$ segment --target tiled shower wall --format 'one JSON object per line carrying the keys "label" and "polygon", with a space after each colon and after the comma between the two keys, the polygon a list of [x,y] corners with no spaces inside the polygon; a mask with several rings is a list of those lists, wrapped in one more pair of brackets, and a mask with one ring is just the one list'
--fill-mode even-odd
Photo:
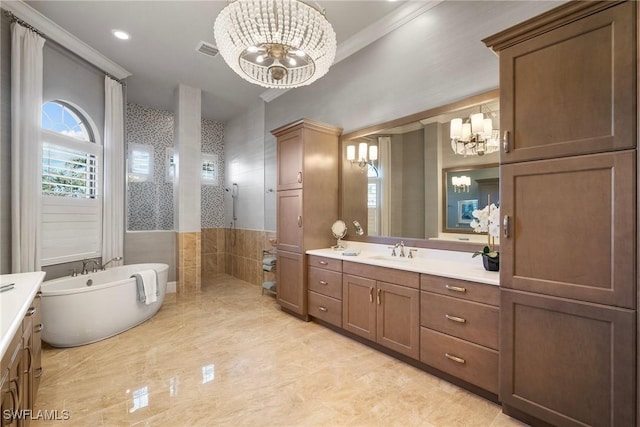
{"label": "tiled shower wall", "polygon": [[[129,103],[127,107],[126,134],[127,144],[134,143],[154,146],[154,182],[128,182],[127,187],[127,199],[128,230],[134,231],[145,230],[170,230],[174,229],[173,210],[173,183],[166,180],[166,167],[165,163],[166,149],[174,146],[174,114],[169,111],[164,111],[141,105]],[[222,227],[224,222],[224,186],[223,182],[224,172],[224,154],[223,145],[224,127],[222,122],[202,118],[201,124],[202,132],[201,152],[218,154],[218,168],[219,186],[201,186],[201,227]]]}
{"label": "tiled shower wall", "polygon": [[201,241],[202,247],[202,277],[206,278],[216,273],[225,273],[258,286],[264,281],[275,280],[275,274],[271,272],[265,272],[262,268],[262,261],[264,256],[272,256],[263,254],[263,250],[273,250],[268,238],[275,236],[275,233],[265,231],[227,228],[203,228]]}

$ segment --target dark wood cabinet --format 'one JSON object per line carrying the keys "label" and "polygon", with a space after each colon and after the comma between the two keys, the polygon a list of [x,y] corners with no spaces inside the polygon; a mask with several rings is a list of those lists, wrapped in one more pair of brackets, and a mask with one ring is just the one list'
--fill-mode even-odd
{"label": "dark wood cabinet", "polygon": [[415,359],[419,359],[419,312],[419,290],[415,287],[375,280],[381,277],[393,277],[396,271],[402,276],[408,274],[414,275],[417,280],[419,274],[370,266],[364,266],[351,263],[344,263],[343,271],[350,272],[368,273],[366,277],[358,276],[351,274],[343,274],[343,328],[348,331],[367,339],[378,343],[390,349]]}
{"label": "dark wood cabinet", "polygon": [[308,317],[307,302],[308,295],[305,250],[329,247],[333,242],[330,230],[333,223],[338,217],[338,140],[342,129],[305,119],[281,127],[271,132],[277,139],[277,266],[276,275],[277,299],[282,308],[304,318]]}
{"label": "dark wood cabinet", "polygon": [[635,0],[620,4],[616,2],[575,2],[551,11],[519,26],[489,38],[484,41],[500,54],[500,93],[501,133],[507,135],[507,149],[501,153],[501,163],[507,163],[559,157],[632,148],[636,146],[636,61],[637,56],[636,33],[637,18]]}
{"label": "dark wood cabinet", "polygon": [[629,308],[636,307],[635,263],[631,262],[635,254],[636,214],[635,174],[636,168],[636,150],[625,151],[503,165],[501,171],[502,196],[501,213],[508,218],[508,238],[501,239],[501,284],[503,288],[515,289]]}
{"label": "dark wood cabinet", "polygon": [[637,374],[637,279],[638,275],[637,182],[638,10],[636,1],[572,1],[484,40],[500,56],[501,130],[504,136],[501,154],[501,211],[504,233],[501,239],[500,394],[504,412],[536,425],[542,423],[565,426],[637,426]]}
{"label": "dark wood cabinet", "polygon": [[631,367],[635,362],[635,348],[632,344],[635,327],[635,311],[516,291],[503,290],[501,294],[501,313],[502,321],[501,344],[501,378],[500,397],[507,410],[512,407],[554,425],[573,426],[635,426],[635,382]]}

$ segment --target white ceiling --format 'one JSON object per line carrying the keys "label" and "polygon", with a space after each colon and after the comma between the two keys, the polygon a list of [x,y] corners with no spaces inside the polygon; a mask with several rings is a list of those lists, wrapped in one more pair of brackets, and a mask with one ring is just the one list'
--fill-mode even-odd
{"label": "white ceiling", "polygon": [[[220,55],[213,58],[197,53],[195,49],[200,40],[214,44],[213,29],[214,20],[228,1],[196,1],[48,1],[25,1],[25,3],[133,74],[127,80],[127,95],[128,101],[166,110],[173,110],[175,89],[179,83],[203,89],[202,115],[207,118],[225,121],[240,113],[267,89],[249,83],[231,71]],[[327,16],[336,31],[338,45],[403,5],[404,1],[352,1],[324,0],[319,4],[326,9]],[[121,41],[112,36],[112,29],[126,30],[132,37],[129,41]]]}

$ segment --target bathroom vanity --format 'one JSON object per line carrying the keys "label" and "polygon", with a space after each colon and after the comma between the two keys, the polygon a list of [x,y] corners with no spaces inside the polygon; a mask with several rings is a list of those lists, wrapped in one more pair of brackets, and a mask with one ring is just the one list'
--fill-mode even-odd
{"label": "bathroom vanity", "polygon": [[41,333],[43,326],[41,321],[40,300],[40,286],[45,276],[44,272],[2,275],[0,281],[2,285],[14,284],[13,288],[0,293],[0,352],[1,356],[0,369],[0,426],[28,426],[30,422],[29,417],[21,420],[5,416],[5,411],[21,411],[33,409],[42,372],[41,361]]}
{"label": "bathroom vanity", "polygon": [[392,251],[385,245],[348,242],[349,247],[360,251],[358,256],[345,256],[341,250],[325,249],[307,251],[308,263],[308,310],[311,317],[323,324],[402,359],[475,391],[482,390],[485,396],[497,401],[498,387],[498,336],[499,300],[498,273],[484,271],[480,259],[472,259],[468,253],[421,248],[412,253],[413,258],[390,255]]}

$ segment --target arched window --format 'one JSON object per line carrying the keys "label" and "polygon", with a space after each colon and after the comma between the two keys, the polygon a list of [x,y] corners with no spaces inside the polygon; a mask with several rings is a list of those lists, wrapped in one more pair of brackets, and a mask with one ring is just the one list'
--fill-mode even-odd
{"label": "arched window", "polygon": [[90,118],[77,107],[63,101],[56,100],[44,103],[42,107],[41,139],[42,149],[42,265],[49,265],[100,256],[101,248],[101,224],[102,147],[96,140],[97,133]]}

